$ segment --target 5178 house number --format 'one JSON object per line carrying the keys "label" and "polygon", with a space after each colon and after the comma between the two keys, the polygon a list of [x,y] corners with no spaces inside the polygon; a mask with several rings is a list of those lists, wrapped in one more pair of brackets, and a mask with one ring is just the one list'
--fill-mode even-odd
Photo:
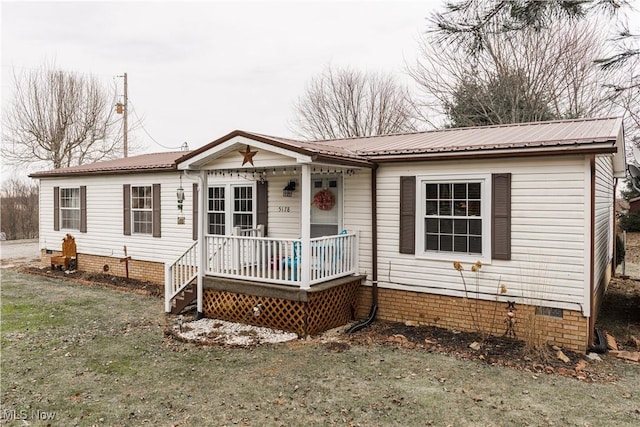
{"label": "5178 house number", "polygon": [[283,213],[290,213],[290,207],[288,206],[279,206],[278,208],[278,212]]}

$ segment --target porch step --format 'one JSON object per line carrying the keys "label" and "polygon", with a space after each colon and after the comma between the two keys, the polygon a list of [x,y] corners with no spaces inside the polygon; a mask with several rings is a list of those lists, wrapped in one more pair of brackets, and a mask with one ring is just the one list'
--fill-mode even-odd
{"label": "porch step", "polygon": [[197,290],[193,284],[189,285],[173,299],[172,303],[171,314],[179,314],[189,305],[194,302],[197,296]]}

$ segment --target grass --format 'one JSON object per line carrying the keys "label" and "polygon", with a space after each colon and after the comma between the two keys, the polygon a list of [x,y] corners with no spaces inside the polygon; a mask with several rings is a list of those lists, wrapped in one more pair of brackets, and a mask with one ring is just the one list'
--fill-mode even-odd
{"label": "grass", "polygon": [[[344,351],[333,351],[318,340],[244,348],[202,347],[173,341],[163,335],[165,320],[160,299],[95,287],[82,286],[4,270],[2,274],[1,394],[2,416],[8,425],[24,425],[23,420],[6,420],[14,415],[25,414],[30,425],[127,426],[153,425],[205,426],[387,425],[408,426],[441,425],[471,426],[482,425],[637,425],[640,420],[639,385],[640,366],[622,362],[610,362],[620,380],[615,383],[584,383],[571,378],[534,374],[420,351],[382,346],[351,345]],[[56,413],[54,422],[35,419],[36,413]]]}

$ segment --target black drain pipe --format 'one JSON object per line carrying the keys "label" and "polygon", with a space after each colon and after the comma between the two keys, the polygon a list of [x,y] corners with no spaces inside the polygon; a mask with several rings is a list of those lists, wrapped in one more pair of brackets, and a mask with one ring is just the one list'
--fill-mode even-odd
{"label": "black drain pipe", "polygon": [[375,319],[378,308],[378,286],[377,249],[377,169],[378,165],[374,163],[371,173],[372,212],[372,286],[372,304],[368,318],[364,321],[357,324],[348,329],[346,333],[354,333],[370,325]]}

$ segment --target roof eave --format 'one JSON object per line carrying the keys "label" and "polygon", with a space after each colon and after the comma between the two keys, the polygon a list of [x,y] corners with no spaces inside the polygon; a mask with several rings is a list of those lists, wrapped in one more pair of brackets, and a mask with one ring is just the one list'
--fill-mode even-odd
{"label": "roof eave", "polygon": [[547,147],[543,147],[532,149],[495,149],[490,151],[468,150],[457,152],[435,152],[427,153],[380,155],[373,155],[367,157],[375,163],[381,163],[407,161],[423,161],[446,160],[466,159],[470,158],[477,159],[516,157],[526,157],[556,155],[593,154],[611,154],[617,151],[614,143],[608,143],[587,147],[569,147],[565,146],[553,148]]}
{"label": "roof eave", "polygon": [[281,154],[290,156],[295,158],[298,163],[324,162],[339,165],[359,167],[372,167],[371,162],[363,156],[351,155],[353,156],[345,156],[322,152],[297,146],[294,144],[289,144],[266,137],[238,130],[236,130],[177,160],[177,167],[181,170],[189,170],[198,169],[212,159],[212,155],[217,151],[225,149],[237,137],[245,138],[249,141],[242,141],[243,144],[253,140],[255,146],[265,148],[269,147],[277,149]]}
{"label": "roof eave", "polygon": [[332,164],[346,166],[360,167],[369,168],[373,168],[375,163],[370,160],[362,158],[363,159],[353,158],[351,157],[335,156],[327,154],[319,154],[314,154],[313,159],[314,162],[319,162]]}
{"label": "roof eave", "polygon": [[43,178],[88,176],[109,175],[113,175],[114,173],[121,174],[133,174],[148,173],[169,172],[177,170],[175,163],[174,165],[165,167],[143,168],[119,169],[89,170],[58,172],[34,172],[27,177],[40,179]]}

